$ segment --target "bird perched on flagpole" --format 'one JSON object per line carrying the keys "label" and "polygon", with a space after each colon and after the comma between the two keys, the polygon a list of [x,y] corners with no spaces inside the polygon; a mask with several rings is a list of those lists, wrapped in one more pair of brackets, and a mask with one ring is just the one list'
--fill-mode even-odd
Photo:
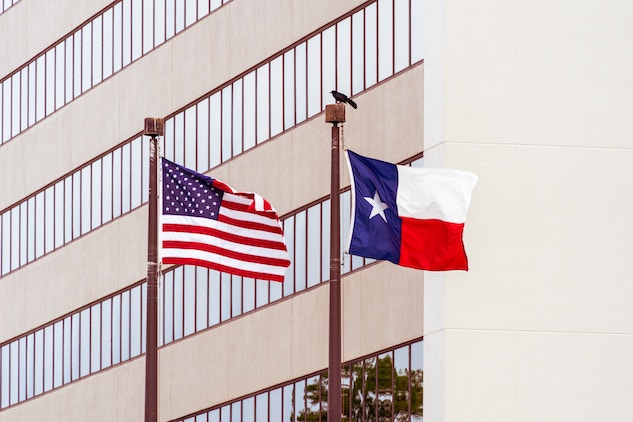
{"label": "bird perched on flagpole", "polygon": [[355,110],[357,108],[357,104],[346,95],[337,91],[333,90],[332,89],[331,93],[336,101],[346,103],[350,104]]}

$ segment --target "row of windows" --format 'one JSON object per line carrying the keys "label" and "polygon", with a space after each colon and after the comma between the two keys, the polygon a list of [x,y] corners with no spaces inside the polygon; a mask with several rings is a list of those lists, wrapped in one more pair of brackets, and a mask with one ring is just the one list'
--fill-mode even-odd
{"label": "row of windows", "polygon": [[20,1],[21,0],[3,0],[1,1],[0,2],[0,14],[4,13],[6,10],[10,8],[14,5]]}
{"label": "row of windows", "polygon": [[[0,83],[0,145],[70,102],[100,82],[116,73],[230,0],[120,0],[20,68]],[[356,93],[410,64],[412,55],[421,58],[421,25],[413,20],[421,17],[422,1],[408,0],[378,0],[373,7],[337,27],[345,34],[325,34],[324,39],[313,38],[296,59],[297,65],[312,69],[305,72],[306,88],[319,90],[319,85],[307,83],[307,78],[319,78],[319,71],[334,73],[327,65],[334,62],[329,56],[322,67],[319,62],[322,54],[335,54],[339,60],[348,62],[349,75],[338,74],[345,80],[336,81],[334,75],[325,75],[326,89],[338,86],[341,91]],[[310,114],[311,106],[321,110],[317,101],[315,105],[308,103],[296,111]],[[376,63],[371,67],[358,66],[359,62],[367,59]],[[413,37],[407,36],[410,29],[415,32]],[[271,79],[271,84],[284,82]],[[363,32],[372,32],[372,36],[365,36]]]}
{"label": "row of windows", "polygon": [[[408,344],[344,364],[341,373],[342,413],[340,420],[365,422],[382,421],[423,421],[423,340],[417,340]],[[326,370],[272,388],[268,390],[205,410],[196,414],[175,420],[172,422],[227,422],[250,421],[258,422],[269,421],[327,421],[328,373]]]}
{"label": "row of windows", "polygon": [[129,65],[230,0],[119,0],[18,69],[0,82],[0,145],[8,141],[70,102],[91,88]]}
{"label": "row of windows", "polygon": [[[0,345],[0,409],[11,406],[37,395],[145,353],[146,282],[138,282],[130,287],[20,337]],[[165,271],[160,281],[159,300],[159,345],[165,345],[305,290],[327,281],[329,274],[329,199],[325,198],[309,206],[281,218],[291,262],[283,284],[241,277],[193,266],[178,266]],[[351,208],[351,195],[349,190],[341,194],[341,233],[348,233]],[[343,275],[374,261],[354,256],[345,256],[342,269]],[[421,158],[412,165],[423,164]]]}
{"label": "row of windows", "polygon": [[[418,2],[409,4],[409,0],[382,0],[370,4],[279,53],[266,62],[211,92],[203,98],[168,117],[165,122],[165,134],[161,141],[165,157],[201,172],[205,172],[321,112],[327,102],[333,102],[328,92],[335,87],[346,92],[358,93],[374,85],[378,82],[420,62],[422,50],[413,28],[421,25],[421,10]],[[21,267],[121,215],[133,210],[146,202],[148,189],[149,145],[139,133],[117,148],[31,196],[0,214],[0,277]],[[401,21],[409,22],[405,25],[397,25]]]}

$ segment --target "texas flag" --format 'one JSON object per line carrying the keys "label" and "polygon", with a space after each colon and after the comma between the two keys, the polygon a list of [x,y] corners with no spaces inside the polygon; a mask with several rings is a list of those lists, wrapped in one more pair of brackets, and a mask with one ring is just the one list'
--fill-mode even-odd
{"label": "texas flag", "polygon": [[456,270],[468,270],[468,262],[462,239],[464,224],[473,189],[477,181],[477,176],[470,172],[436,168],[412,168],[365,157],[348,150],[347,155],[350,173],[352,197],[352,213],[349,240],[347,252],[354,255],[389,261],[402,266],[433,271]]}

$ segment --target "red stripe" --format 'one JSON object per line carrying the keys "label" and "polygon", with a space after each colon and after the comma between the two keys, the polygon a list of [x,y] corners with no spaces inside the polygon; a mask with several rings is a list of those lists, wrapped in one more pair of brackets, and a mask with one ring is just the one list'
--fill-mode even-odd
{"label": "red stripe", "polygon": [[272,274],[248,271],[238,268],[222,265],[215,262],[209,262],[209,261],[192,258],[172,258],[166,257],[161,261],[165,264],[179,264],[200,266],[220,271],[245,277],[280,282],[284,282],[284,275]]}
{"label": "red stripe", "polygon": [[260,255],[252,255],[233,251],[204,243],[183,241],[166,240],[162,242],[164,249],[198,250],[200,251],[209,252],[242,261],[267,265],[282,267],[289,267],[289,261],[285,259],[273,258]]}
{"label": "red stripe", "polygon": [[223,214],[219,214],[217,222],[218,221],[235,226],[251,229],[258,230],[278,234],[282,234],[282,230],[279,225],[271,226],[261,223],[249,221],[240,220],[229,217]]}
{"label": "red stripe", "polygon": [[244,204],[237,202],[235,202],[225,198],[224,197],[222,201],[222,207],[238,211],[246,212],[268,218],[274,221],[278,221],[278,216],[276,212],[265,202],[264,204],[265,210],[256,210],[254,202],[250,204]]}
{"label": "red stripe", "polygon": [[468,262],[462,239],[464,224],[452,223],[436,220],[419,220],[411,218],[403,217],[401,233],[401,252],[399,264],[408,267],[434,271],[457,270],[468,270]]}
{"label": "red stripe", "polygon": [[285,244],[281,241],[275,241],[236,235],[228,232],[203,226],[179,224],[172,224],[164,223],[162,232],[169,232],[190,233],[206,235],[245,245],[262,247],[277,250],[286,250]]}

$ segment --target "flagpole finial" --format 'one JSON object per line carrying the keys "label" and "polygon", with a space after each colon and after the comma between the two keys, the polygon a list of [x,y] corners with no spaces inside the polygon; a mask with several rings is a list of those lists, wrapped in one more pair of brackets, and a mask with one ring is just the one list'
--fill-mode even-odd
{"label": "flagpole finial", "polygon": [[335,126],[340,123],[345,123],[345,105],[342,103],[335,103],[337,104],[326,105],[325,116],[325,121],[329,123],[333,123]]}
{"label": "flagpole finial", "polygon": [[147,136],[156,137],[162,137],[164,134],[164,118],[157,118],[149,117],[144,119],[144,128],[143,135]]}

